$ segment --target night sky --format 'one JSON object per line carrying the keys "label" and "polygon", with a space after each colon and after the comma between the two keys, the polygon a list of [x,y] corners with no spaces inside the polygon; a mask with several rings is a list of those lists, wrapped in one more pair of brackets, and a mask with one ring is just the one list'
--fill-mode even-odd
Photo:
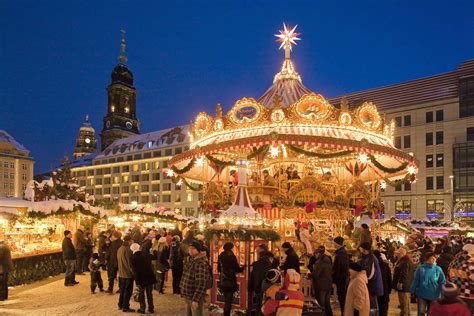
{"label": "night sky", "polygon": [[117,63],[122,27],[126,30],[128,64],[135,77],[135,85],[138,91],[137,108],[142,133],[188,123],[200,111],[214,112],[217,102],[221,102],[225,112],[241,97],[260,97],[271,84],[275,73],[279,71],[284,55],[274,37],[284,21],[292,25],[298,24],[302,39],[293,50],[292,58],[307,87],[327,97],[409,80],[453,70],[463,61],[474,57],[474,1],[313,1],[149,1],[4,1],[0,2],[0,126],[28,148],[36,161],[35,174],[55,167],[65,154],[71,157],[78,129],[88,113],[98,136],[107,104],[106,90],[112,69]]}

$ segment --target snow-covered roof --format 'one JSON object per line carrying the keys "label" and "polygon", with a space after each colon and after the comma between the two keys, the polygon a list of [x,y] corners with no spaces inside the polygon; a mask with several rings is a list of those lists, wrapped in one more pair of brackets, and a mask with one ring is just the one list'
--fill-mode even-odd
{"label": "snow-covered roof", "polygon": [[89,203],[71,200],[56,200],[40,201],[34,202],[18,198],[0,197],[0,208],[4,209],[11,208],[22,208],[27,209],[28,212],[34,211],[39,212],[46,214],[50,214],[57,211],[61,208],[67,211],[72,211],[75,206],[81,206],[85,209],[90,211],[95,214],[106,215],[106,211],[103,208],[91,206]]}
{"label": "snow-covered roof", "polygon": [[84,156],[81,157],[73,161],[69,166],[71,168],[77,167],[86,166],[92,165],[92,160],[98,156],[100,154],[98,153],[94,153]]}
{"label": "snow-covered roof", "polygon": [[29,152],[26,148],[25,146],[24,146],[13,138],[11,135],[4,130],[0,130],[0,142],[7,142],[14,146],[17,150],[19,150]]}
{"label": "snow-covered roof", "polygon": [[172,146],[189,144],[190,140],[188,132],[188,125],[184,126],[180,126],[172,128],[138,135],[116,140],[102,152],[98,154],[96,158],[101,158],[130,153],[134,153]]}

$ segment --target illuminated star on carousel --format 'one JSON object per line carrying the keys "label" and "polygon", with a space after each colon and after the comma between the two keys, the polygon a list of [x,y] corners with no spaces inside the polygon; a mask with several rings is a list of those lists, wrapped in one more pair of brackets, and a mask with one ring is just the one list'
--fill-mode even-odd
{"label": "illuminated star on carousel", "polygon": [[301,33],[296,33],[295,30],[297,28],[297,24],[296,26],[292,28],[284,23],[283,24],[284,28],[283,30],[279,30],[280,34],[275,34],[276,37],[278,37],[278,42],[281,42],[280,49],[283,48],[287,48],[292,51],[292,45],[297,45],[296,42],[297,40],[301,40],[301,39],[297,37]]}
{"label": "illuminated star on carousel", "polygon": [[167,173],[166,171],[167,177],[171,177],[170,178],[174,176],[174,171],[172,169],[168,169]]}

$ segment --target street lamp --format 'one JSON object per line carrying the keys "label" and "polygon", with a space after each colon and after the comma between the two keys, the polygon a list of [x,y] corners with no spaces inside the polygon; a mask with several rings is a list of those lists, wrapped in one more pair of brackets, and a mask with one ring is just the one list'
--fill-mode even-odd
{"label": "street lamp", "polygon": [[450,178],[451,196],[451,221],[454,221],[454,175],[450,175],[449,178]]}

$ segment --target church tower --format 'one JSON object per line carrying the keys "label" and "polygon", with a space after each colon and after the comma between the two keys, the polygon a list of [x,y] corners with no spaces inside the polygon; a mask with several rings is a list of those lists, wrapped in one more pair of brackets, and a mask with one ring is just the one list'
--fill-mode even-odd
{"label": "church tower", "polygon": [[136,115],[136,89],[133,85],[133,74],[126,64],[127,60],[125,52],[125,33],[122,29],[122,35],[121,48],[118,60],[119,62],[112,72],[111,77],[111,84],[107,87],[108,99],[108,104],[107,113],[103,120],[103,127],[101,135],[101,151],[106,148],[116,140],[139,134],[139,122]]}
{"label": "church tower", "polygon": [[78,136],[76,140],[76,143],[73,155],[73,159],[77,159],[83,156],[96,152],[97,148],[95,133],[94,129],[89,121],[89,117],[90,116],[86,115],[85,121],[80,128]]}

